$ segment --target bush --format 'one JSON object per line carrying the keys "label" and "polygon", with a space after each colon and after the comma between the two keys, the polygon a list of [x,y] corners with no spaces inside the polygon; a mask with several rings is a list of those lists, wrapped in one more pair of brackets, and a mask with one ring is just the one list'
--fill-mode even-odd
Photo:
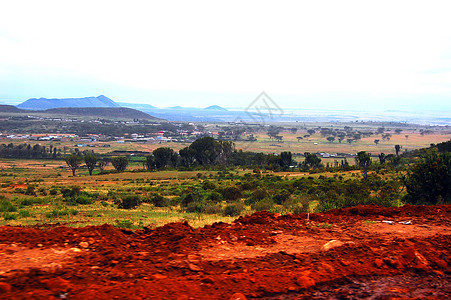
{"label": "bush", "polygon": [[257,190],[253,191],[251,195],[245,202],[248,206],[249,205],[264,199],[267,197],[268,197],[268,193],[265,189],[259,188]]}
{"label": "bush", "polygon": [[17,210],[17,208],[9,201],[5,199],[1,200],[0,201],[0,212],[16,212]]}
{"label": "bush", "polygon": [[196,213],[200,213],[204,212],[205,207],[205,203],[203,202],[189,202],[185,208],[186,213],[187,212]]}
{"label": "bush", "polygon": [[61,216],[76,215],[78,214],[78,211],[74,209],[70,209],[70,210],[66,208],[61,209],[59,208],[55,208],[50,212],[46,214],[46,217],[49,218],[56,218]]}
{"label": "bush", "polygon": [[222,194],[219,193],[215,191],[211,192],[208,196],[208,199],[214,201],[214,202],[218,202],[223,200],[223,198]]}
{"label": "bush", "polygon": [[226,216],[230,216],[232,217],[239,216],[244,209],[244,207],[243,203],[239,202],[234,202],[236,203],[231,203],[226,205],[223,210],[223,215]]}
{"label": "bush", "polygon": [[164,197],[159,194],[155,194],[150,198],[150,202],[155,206],[158,207],[165,207],[169,205],[169,201],[168,199]]}
{"label": "bush", "polygon": [[131,209],[135,208],[141,204],[141,198],[137,195],[127,195],[123,196],[118,205],[119,208],[124,209]]}
{"label": "bush", "polygon": [[403,179],[405,185],[407,190],[407,194],[404,199],[407,203],[414,204],[434,204],[451,203],[451,153],[447,152],[438,154],[434,152],[425,156],[409,170],[407,175]]}
{"label": "bush", "polygon": [[260,211],[269,211],[274,207],[274,203],[271,199],[267,198],[266,198],[252,204],[251,207],[253,210]]}
{"label": "bush", "polygon": [[241,190],[238,188],[234,186],[230,187],[228,187],[224,188],[221,192],[225,200],[237,200],[241,198],[242,197]]}
{"label": "bush", "polygon": [[22,218],[26,218],[31,216],[31,213],[27,210],[21,210],[18,212],[20,217]]}
{"label": "bush", "polygon": [[130,220],[115,220],[116,224],[112,226],[119,228],[125,228],[130,229],[134,227],[133,224],[134,223]]}
{"label": "bush", "polygon": [[216,189],[216,185],[212,182],[210,180],[207,180],[203,181],[202,185],[203,189],[208,190],[212,190]]}
{"label": "bush", "polygon": [[9,212],[5,212],[3,215],[4,220],[8,221],[11,220],[17,220],[17,214]]}
{"label": "bush", "polygon": [[272,198],[276,204],[281,204],[290,198],[291,194],[286,190],[282,190],[275,193]]}
{"label": "bush", "polygon": [[81,188],[77,186],[75,186],[71,188],[63,188],[61,189],[61,193],[64,198],[68,198],[73,197],[80,194],[81,190]]}
{"label": "bush", "polygon": [[27,185],[27,187],[24,193],[25,195],[36,196],[35,187],[34,185]]}
{"label": "bush", "polygon": [[37,204],[40,204],[44,202],[43,200],[39,198],[34,198],[31,197],[27,198],[23,198],[18,200],[19,207],[23,207],[30,206]]}
{"label": "bush", "polygon": [[220,204],[209,203],[205,205],[204,212],[204,213],[209,214],[219,214],[223,212],[222,208]]}

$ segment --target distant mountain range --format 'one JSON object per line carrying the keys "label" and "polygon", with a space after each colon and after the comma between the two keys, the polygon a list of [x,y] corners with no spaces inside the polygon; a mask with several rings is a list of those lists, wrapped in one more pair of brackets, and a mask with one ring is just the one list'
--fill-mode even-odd
{"label": "distant mountain range", "polygon": [[14,106],[8,105],[0,105],[0,113],[13,113],[28,114],[32,115],[36,114],[41,115],[45,114],[57,116],[65,115],[66,116],[86,116],[109,119],[109,118],[118,119],[138,119],[155,120],[159,120],[159,118],[154,117],[144,112],[134,109],[123,107],[71,107],[55,108],[43,110],[28,110],[20,109]]}
{"label": "distant mountain range", "polygon": [[52,99],[42,98],[35,98],[29,99],[22,103],[16,106],[21,109],[32,110],[43,110],[55,108],[70,107],[120,107],[120,105],[116,103],[104,95],[101,95],[97,97],[73,98],[65,98],[61,99],[57,98]]}
{"label": "distant mountain range", "polygon": [[206,110],[213,110],[224,111],[228,111],[228,110],[220,106],[216,105],[214,105],[204,108]]}

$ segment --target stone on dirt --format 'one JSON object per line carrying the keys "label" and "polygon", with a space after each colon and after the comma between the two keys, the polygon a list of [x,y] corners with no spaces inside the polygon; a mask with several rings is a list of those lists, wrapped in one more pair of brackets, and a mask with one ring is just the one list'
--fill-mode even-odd
{"label": "stone on dirt", "polygon": [[5,293],[7,293],[11,291],[11,285],[7,283],[3,282],[0,282],[0,294]]}
{"label": "stone on dirt", "polygon": [[334,248],[339,247],[344,245],[345,243],[342,242],[338,240],[331,240],[322,246],[321,249],[323,251],[327,251]]}
{"label": "stone on dirt", "polygon": [[246,296],[241,293],[236,293],[232,295],[229,300],[247,300]]}
{"label": "stone on dirt", "polygon": [[305,276],[302,276],[298,277],[296,281],[298,285],[299,285],[301,289],[308,289],[313,286],[315,285],[315,281],[311,278],[307,276],[303,275]]}

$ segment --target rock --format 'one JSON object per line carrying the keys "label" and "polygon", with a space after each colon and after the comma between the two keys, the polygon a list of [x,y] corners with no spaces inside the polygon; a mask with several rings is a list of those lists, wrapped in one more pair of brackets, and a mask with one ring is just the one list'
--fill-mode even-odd
{"label": "rock", "polygon": [[89,243],[84,241],[82,242],[81,243],[80,241],[79,246],[83,248],[88,248],[89,247]]}
{"label": "rock", "polygon": [[331,240],[322,246],[321,249],[323,251],[327,251],[334,248],[339,247],[344,245],[345,243],[342,242],[338,240]]}
{"label": "rock", "polygon": [[203,283],[208,284],[213,284],[214,282],[214,280],[212,278],[208,277],[204,278],[200,281]]}
{"label": "rock", "polygon": [[167,276],[160,274],[154,274],[151,276],[155,279],[159,280],[166,279],[167,277]]}
{"label": "rock", "polygon": [[235,235],[231,234],[229,234],[230,240],[233,242],[237,241],[238,239]]}
{"label": "rock", "polygon": [[414,254],[416,259],[419,264],[429,265],[429,263],[426,258],[417,251],[415,251]]}
{"label": "rock", "polygon": [[308,289],[313,286],[315,285],[315,281],[311,278],[307,276],[301,276],[296,279],[297,284],[299,285],[301,289]]}
{"label": "rock", "polygon": [[376,259],[375,258],[374,264],[377,268],[381,268],[384,264],[382,260],[383,259],[378,259],[380,258]]}
{"label": "rock", "polygon": [[192,263],[190,263],[189,262],[188,267],[191,271],[197,272],[201,271],[201,268],[198,266]]}
{"label": "rock", "polygon": [[326,263],[321,263],[322,267],[323,265],[324,270],[328,272],[330,274],[334,273],[335,270],[334,269],[330,264]]}
{"label": "rock", "polygon": [[444,260],[440,259],[436,259],[435,262],[436,265],[440,268],[445,269],[447,268],[447,264]]}
{"label": "rock", "polygon": [[7,283],[3,282],[0,282],[0,294],[5,293],[7,293],[11,291],[11,285]]}
{"label": "rock", "polygon": [[46,279],[48,280],[42,280],[41,283],[43,283],[46,287],[48,289],[52,291],[60,291],[58,292],[67,291],[70,287],[70,282],[67,280],[63,279],[59,277],[55,277],[57,278]]}
{"label": "rock", "polygon": [[229,299],[230,300],[247,300],[246,296],[241,293],[236,293],[232,295]]}

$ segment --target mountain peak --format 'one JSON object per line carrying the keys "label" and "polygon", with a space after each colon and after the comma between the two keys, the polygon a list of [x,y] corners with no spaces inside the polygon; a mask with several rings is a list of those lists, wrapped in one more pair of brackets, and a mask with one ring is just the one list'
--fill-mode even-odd
{"label": "mountain peak", "polygon": [[211,105],[213,106],[210,106],[203,109],[214,110],[226,111],[228,110],[220,106],[216,105]]}
{"label": "mountain peak", "polygon": [[51,99],[43,98],[35,98],[29,99],[21,104],[17,105],[18,108],[32,110],[42,110],[54,108],[69,107],[120,107],[117,103],[102,94],[97,97],[73,98],[55,98]]}

